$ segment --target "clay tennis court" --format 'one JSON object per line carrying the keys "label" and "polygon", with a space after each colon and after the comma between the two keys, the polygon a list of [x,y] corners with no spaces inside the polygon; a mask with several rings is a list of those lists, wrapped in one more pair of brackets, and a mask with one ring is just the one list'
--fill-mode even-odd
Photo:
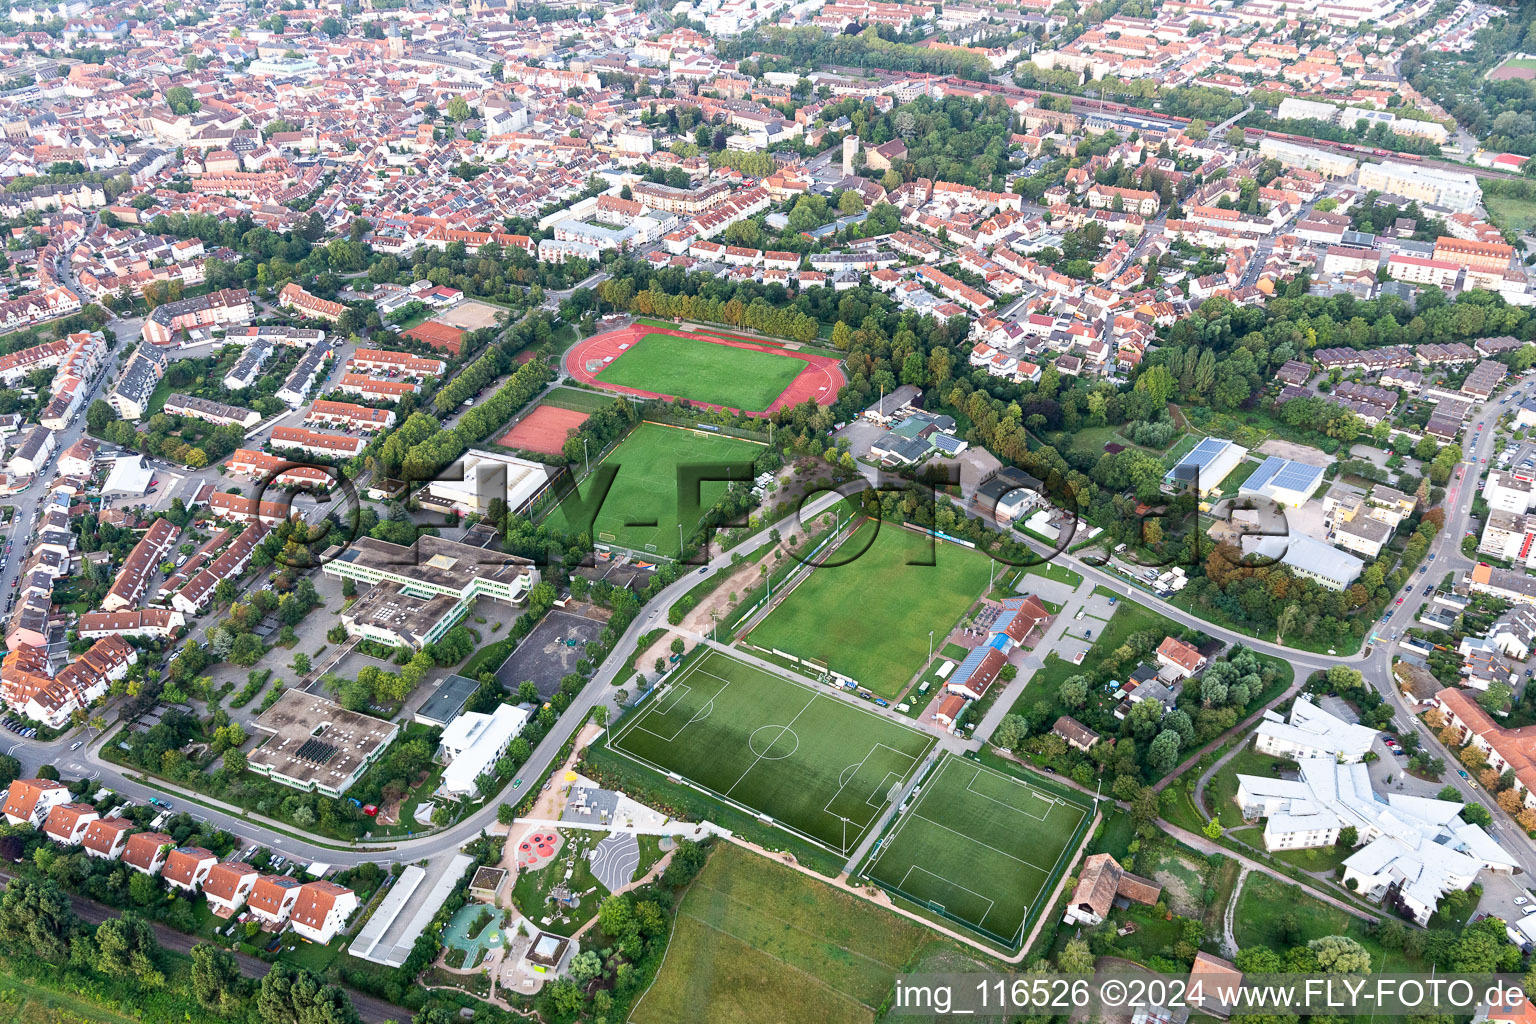
{"label": "clay tennis court", "polygon": [[500,307],[473,300],[467,300],[434,317],[439,321],[466,330],[474,330],[495,325],[497,315],[506,311]]}
{"label": "clay tennis court", "polygon": [[761,415],[810,400],[819,405],[832,405],[846,380],[836,358],[788,350],[783,341],[747,340],[742,336],[731,337],[640,323],[635,323],[622,328],[600,333],[571,347],[565,355],[565,371],[576,380],[604,390],[646,398],[670,400],[679,396],[621,385],[599,380],[599,376],[619,357],[649,335],[659,334],[694,340],[700,343],[767,353],[799,361],[805,366],[779,396],[764,409],[743,410],[720,404],[691,400],[692,404],[706,408],[724,408],[730,411]]}
{"label": "clay tennis court", "polygon": [[589,417],[588,413],[541,404],[513,426],[497,443],[505,447],[554,455],[561,454],[570,431],[577,429]]}

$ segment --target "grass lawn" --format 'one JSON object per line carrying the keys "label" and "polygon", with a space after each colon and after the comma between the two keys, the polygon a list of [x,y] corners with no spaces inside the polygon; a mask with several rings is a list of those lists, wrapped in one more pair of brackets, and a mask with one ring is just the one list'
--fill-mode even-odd
{"label": "grass lawn", "polygon": [[561,387],[553,390],[541,400],[540,404],[582,412],[590,413],[612,405],[616,401],[622,401],[610,393],[602,393],[567,387]]}
{"label": "grass lawn", "polygon": [[506,638],[479,648],[457,673],[468,678],[476,679],[481,671],[495,672],[511,653],[517,644],[512,638]]}
{"label": "grass lawn", "polygon": [[1239,774],[1276,778],[1281,770],[1297,768],[1296,761],[1257,752],[1249,746],[1237,754],[1213,775],[1205,790],[1207,801],[1211,806],[1208,813],[1219,814],[1223,825],[1229,829],[1242,826],[1245,822],[1235,799]]}
{"label": "grass lawn", "polygon": [[646,335],[597,375],[600,382],[635,388],[746,411],[765,411],[807,365],[801,360],[774,353],[713,343],[707,340],[658,333]]}
{"label": "grass lawn", "polygon": [[629,1019],[636,1024],[666,1024],[687,1019],[715,1024],[755,1024],[812,1020],[829,1024],[871,1024],[892,992],[895,976],[933,946],[929,930],[859,898],[728,843],[717,843],[706,865],[682,901],[664,963],[652,987],[640,998]]}
{"label": "grass lawn", "polygon": [[951,643],[946,643],[938,653],[944,657],[958,662],[963,660],[968,653],[967,650],[959,645]]}
{"label": "grass lawn", "polygon": [[1024,567],[1022,571],[1025,575],[1041,576],[1053,580],[1071,585],[1074,589],[1082,584],[1083,578],[1080,574],[1063,565],[1052,563],[1043,563]]}
{"label": "grass lawn", "polygon": [[[605,833],[580,829],[567,829],[560,833],[565,840],[553,860],[537,870],[519,872],[512,891],[513,904],[527,917],[545,930],[568,936],[596,914],[598,905],[609,892],[590,871],[588,852],[604,838]],[[581,896],[578,905],[572,908],[550,906],[547,901],[552,888],[563,883],[578,895],[596,889],[589,895]],[[567,867],[571,870],[570,878],[565,877]]]}
{"label": "grass lawn", "polygon": [[831,557],[832,563],[814,571],[748,635],[752,644],[765,649],[776,649],[822,664],[887,698],[897,695],[929,654],[929,630],[943,638],[985,589],[991,569],[985,554],[873,519],[861,525]]}
{"label": "grass lawn", "polygon": [[[551,525],[576,533],[592,533],[594,540],[673,558],[679,553],[679,523],[686,535],[692,532],[704,514],[725,492],[730,479],[750,480],[753,462],[765,446],[754,442],[651,423],[642,423],[622,441],[578,488],[570,493],[550,515]],[[688,471],[716,479],[690,484]],[[602,490],[611,468],[614,472],[605,495]]]}
{"label": "grass lawn", "polygon": [[1110,426],[1080,428],[1072,433],[1060,432],[1046,435],[1046,439],[1065,456],[1074,454],[1086,457],[1097,457],[1103,454],[1105,445],[1111,443],[1125,443],[1118,436],[1118,428]]}
{"label": "grass lawn", "polygon": [[1493,221],[1506,229],[1521,232],[1528,231],[1536,226],[1536,199],[1527,199],[1494,195],[1486,195],[1484,201]]}
{"label": "grass lawn", "polygon": [[658,770],[682,775],[724,799],[777,819],[776,823],[841,854],[850,853],[887,804],[890,788],[910,777],[935,741],[931,737],[897,724],[825,691],[804,686],[711,650],[693,657],[675,677],[621,726],[611,741],[611,748]]}
{"label": "grass lawn", "polygon": [[[1026,924],[1038,913],[1055,872],[1071,849],[1088,813],[1083,807],[1042,791],[1024,781],[961,758],[947,755],[862,871],[873,880],[915,902],[946,913],[998,942],[1014,947],[1022,943]],[[1028,834],[1027,847],[1018,840]]]}
{"label": "grass lawn", "polygon": [[1361,943],[1373,955],[1371,973],[1412,970],[1415,965],[1399,952],[1388,952],[1367,932],[1365,923],[1352,915],[1321,902],[1296,886],[1275,879],[1255,870],[1245,878],[1234,917],[1234,929],[1239,948],[1262,945],[1281,952],[1293,943],[1286,941],[1282,924],[1288,915],[1294,918],[1298,933],[1296,944],[1302,944],[1327,935],[1345,935]]}

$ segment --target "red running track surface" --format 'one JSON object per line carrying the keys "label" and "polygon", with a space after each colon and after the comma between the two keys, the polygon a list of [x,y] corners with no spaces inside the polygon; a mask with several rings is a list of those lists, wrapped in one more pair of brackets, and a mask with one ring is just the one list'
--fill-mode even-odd
{"label": "red running track surface", "polygon": [[[647,398],[673,399],[677,396],[602,382],[596,378],[612,361],[646,336],[652,334],[665,334],[698,341],[703,344],[715,344],[764,352],[801,361],[806,366],[766,410],[746,410],[748,414],[761,415],[811,400],[820,405],[832,405],[846,379],[835,358],[786,350],[779,345],[703,335],[683,330],[633,324],[622,328],[600,333],[575,344],[565,355],[565,370],[572,378],[605,390]],[[705,408],[726,408],[733,412],[744,411],[717,404],[689,400],[692,404]],[[587,369],[588,363],[598,363],[600,368],[594,372]]]}

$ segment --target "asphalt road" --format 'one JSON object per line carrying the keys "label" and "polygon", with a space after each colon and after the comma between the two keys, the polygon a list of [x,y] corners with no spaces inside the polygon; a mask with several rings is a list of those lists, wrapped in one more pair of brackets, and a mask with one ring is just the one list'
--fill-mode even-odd
{"label": "asphalt road", "polygon": [[[341,846],[303,836],[275,822],[270,823],[232,807],[210,807],[161,782],[149,785],[126,778],[121,770],[99,758],[100,736],[78,751],[69,750],[79,733],[45,744],[13,742],[11,750],[29,773],[42,763],[54,763],[66,776],[89,776],[135,800],[169,795],[179,808],[218,827],[296,858],[324,861],[343,866],[371,860],[382,861],[419,860],[452,850],[480,835],[494,822],[498,800],[451,828],[428,836],[380,843],[357,843]],[[1360,668],[1368,681],[1405,713],[1402,719],[1421,731],[1428,749],[1444,749],[1418,725],[1396,689],[1390,674],[1391,630],[1410,621],[1416,602],[1393,606],[1387,622],[1374,627],[1385,640],[1374,645],[1372,652],[1341,656],[1313,654],[1243,636],[1215,626],[1160,599],[1130,587],[1124,580],[1071,556],[1059,556],[1085,576],[1152,607],[1169,618],[1231,643],[1242,643],[1262,652],[1284,657],[1301,675],[1342,663]],[[719,554],[654,597],[631,624],[601,668],[522,767],[500,799],[516,803],[546,771],[579,722],[599,702],[610,703],[621,682],[619,672],[644,632],[665,624],[667,610],[705,575],[730,567],[729,552]],[[1435,574],[1469,568],[1470,563],[1458,550],[1469,517],[1479,461],[1487,457],[1492,445],[1492,427],[1476,432],[1474,420],[1468,434],[1466,480],[1453,481],[1446,494],[1447,524],[1432,547]],[[1536,869],[1536,847],[1518,830],[1507,826],[1500,834],[1532,871]],[[807,507],[807,517],[829,508],[840,497],[829,492]],[[1508,392],[1511,404],[1536,391],[1536,382],[1522,382]],[[750,552],[767,538],[766,528],[736,548]],[[1452,773],[1449,780],[1471,799],[1479,797],[1477,791]],[[1500,406],[1495,402],[1492,407],[1472,414],[1491,422]],[[72,426],[65,448],[83,428]],[[1421,586],[1426,578],[1416,574],[1409,586]]]}

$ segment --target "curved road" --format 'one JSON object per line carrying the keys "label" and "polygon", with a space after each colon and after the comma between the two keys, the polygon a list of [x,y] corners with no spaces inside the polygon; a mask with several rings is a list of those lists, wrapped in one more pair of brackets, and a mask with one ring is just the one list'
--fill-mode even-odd
{"label": "curved road", "polygon": [[[600,702],[610,703],[621,682],[619,673],[644,632],[667,625],[666,612],[706,575],[731,568],[729,550],[670,585],[653,598],[629,626],[599,670],[549,732],[498,799],[456,825],[430,835],[387,842],[338,843],[299,835],[292,827],[198,797],[158,780],[149,785],[126,777],[122,769],[100,759],[99,748],[105,737],[95,737],[81,749],[71,750],[71,735],[47,744],[14,741],[6,751],[18,757],[28,773],[45,763],[53,763],[67,776],[87,775],[135,800],[170,795],[181,810],[289,856],[346,865],[372,860],[421,860],[455,849],[482,834],[495,820],[498,803],[522,798],[540,779],[588,711]],[[1391,630],[1409,624],[1419,603],[1411,598],[1391,607],[1387,622],[1374,627],[1382,639],[1371,652],[1338,657],[1304,652],[1228,631],[1129,585],[1123,579],[1068,555],[1059,556],[1087,578],[1133,597],[1175,621],[1231,643],[1241,643],[1262,652],[1282,657],[1295,667],[1299,682],[1314,670],[1344,664],[1360,667],[1367,681],[1402,709],[1429,749],[1441,749],[1437,740],[1418,723],[1390,677]],[[1432,548],[1431,574],[1415,575],[1406,589],[1472,564],[1458,549],[1468,521],[1479,467],[1492,448],[1492,425],[1482,431],[1468,430],[1466,476],[1452,481],[1446,496],[1447,522]],[[1499,837],[1512,844],[1526,869],[1536,872],[1536,847],[1511,823],[1505,823]],[[807,519],[828,509],[842,497],[829,491],[774,526],[783,527],[797,516]],[[731,550],[750,552],[767,540],[771,529],[765,527]],[[1508,392],[1512,404],[1536,391],[1536,381],[1522,381]],[[1468,800],[1478,799],[1477,789],[1453,774],[1450,779]],[[1500,407],[1495,402],[1481,414],[1494,419]]]}

